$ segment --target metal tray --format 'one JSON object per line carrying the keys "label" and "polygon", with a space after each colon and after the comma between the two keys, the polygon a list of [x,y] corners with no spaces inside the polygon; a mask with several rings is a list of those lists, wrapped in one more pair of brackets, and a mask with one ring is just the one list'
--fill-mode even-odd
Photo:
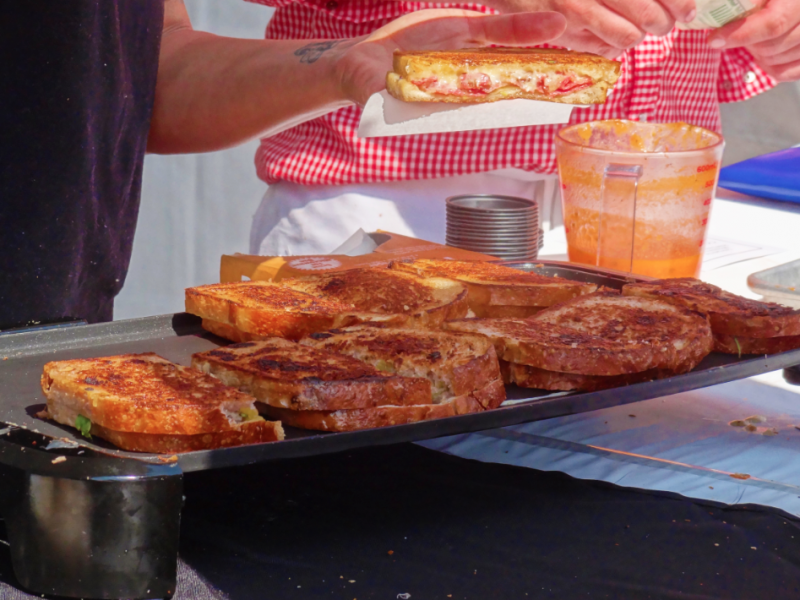
{"label": "metal tray", "polygon": [[796,308],[800,308],[800,260],[796,260],[751,274],[747,280],[748,287],[754,292],[763,296],[766,301],[775,302]]}
{"label": "metal tray", "polygon": [[[363,446],[413,441],[453,434],[494,428],[571,414],[658,397],[738,379],[799,364],[799,350],[769,356],[736,356],[712,353],[693,372],[669,378],[591,393],[551,393],[508,386],[508,400],[497,410],[437,420],[354,432],[328,433],[286,428],[287,440],[273,443],[185,453],[179,456],[178,464],[184,472],[341,451]],[[43,364],[53,360],[153,351],[172,361],[187,365],[193,353],[207,350],[228,342],[203,331],[199,318],[185,313],[171,315],[0,336],[0,422],[56,438],[66,438],[83,447],[106,455],[163,464],[163,456],[122,451],[96,438],[90,441],[82,437],[75,429],[37,418],[35,414],[45,406],[39,382]],[[540,262],[536,263],[506,263],[521,269],[578,280],[594,282],[617,289],[634,279],[627,274],[570,264]]]}
{"label": "metal tray", "polygon": [[[174,592],[177,543],[182,473],[192,471],[343,451],[353,448],[420,440],[511,425],[610,407],[722,383],[800,364],[800,349],[771,356],[736,356],[711,353],[694,371],[670,378],[590,393],[553,393],[508,387],[508,399],[499,409],[443,419],[354,432],[325,433],[286,428],[286,441],[181,454],[174,463],[161,456],[120,451],[98,439],[86,440],[74,429],[35,417],[45,404],[39,383],[44,363],[54,360],[152,351],[180,364],[189,364],[191,355],[227,342],[202,330],[199,319],[186,313],[102,324],[51,328],[0,336],[0,508],[6,516],[15,570],[21,583],[33,591],[79,597],[154,597]],[[77,502],[63,507],[74,521],[76,510],[84,511],[83,526],[89,528],[90,543],[83,551],[71,547],[68,572],[64,570],[65,557],[53,540],[63,535],[62,520],[45,520],[35,509],[42,502],[53,502],[53,490],[59,490],[60,498],[74,494]],[[532,263],[505,263],[523,270],[601,284],[615,289],[634,279],[625,274],[565,263],[540,262]],[[53,439],[66,440],[72,448],[44,450]],[[107,515],[114,515],[113,524],[97,517],[99,505]],[[135,538],[138,555],[128,552]],[[114,555],[111,561],[95,557]],[[44,478],[52,483],[42,487]]]}

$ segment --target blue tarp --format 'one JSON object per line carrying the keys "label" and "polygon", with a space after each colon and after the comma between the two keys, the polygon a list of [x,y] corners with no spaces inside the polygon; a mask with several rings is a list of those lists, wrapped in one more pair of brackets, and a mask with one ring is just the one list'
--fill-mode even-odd
{"label": "blue tarp", "polygon": [[750,159],[725,167],[720,171],[719,187],[754,196],[800,203],[800,148],[791,148]]}

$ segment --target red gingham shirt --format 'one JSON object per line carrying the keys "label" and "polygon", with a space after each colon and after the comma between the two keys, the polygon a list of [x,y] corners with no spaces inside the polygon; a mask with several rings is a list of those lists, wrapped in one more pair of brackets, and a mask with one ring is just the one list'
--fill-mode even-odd
{"label": "red gingham shirt", "polygon": [[[437,178],[515,167],[542,173],[556,173],[553,138],[564,124],[447,133],[363,139],[356,137],[361,109],[352,105],[262,140],[256,155],[257,175],[268,183],[284,180],[302,184],[349,184]],[[721,127],[719,103],[742,101],[771,88],[777,83],[757,66],[752,56],[745,49],[712,50],[705,41],[708,31],[674,31],[662,38],[647,36],[644,41],[621,56],[621,76],[606,104],[574,109],[570,122],[615,118],[661,122],[683,121],[718,131]],[[249,0],[277,8],[265,32],[268,39],[339,39],[366,35],[406,13],[429,8],[461,8],[493,14],[494,10],[475,4],[438,4],[384,0]]]}

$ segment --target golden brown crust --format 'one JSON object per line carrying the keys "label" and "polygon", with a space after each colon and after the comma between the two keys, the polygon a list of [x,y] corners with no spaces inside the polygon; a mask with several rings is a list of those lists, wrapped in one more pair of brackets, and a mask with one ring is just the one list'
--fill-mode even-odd
{"label": "golden brown crust", "polygon": [[430,382],[425,378],[388,375],[361,361],[346,355],[301,345],[279,338],[273,338],[263,341],[242,343],[192,355],[193,367],[218,377],[226,384],[247,392],[261,402],[287,409],[311,411],[368,408],[384,405],[411,405],[430,404],[432,399]]}
{"label": "golden brown crust", "polygon": [[796,349],[800,347],[800,335],[762,338],[752,338],[741,336],[731,336],[724,334],[714,333],[714,350],[723,353],[739,355],[751,354],[756,355],[769,355]]}
{"label": "golden brown crust", "polygon": [[235,430],[188,435],[149,434],[115,431],[93,424],[91,434],[105,440],[126,451],[168,454],[229,447],[242,445],[280,441],[284,439],[284,432],[280,422],[268,421],[259,418],[245,424]]}
{"label": "golden brown crust", "polygon": [[506,391],[502,378],[498,378],[481,388],[477,389],[470,394],[485,410],[490,410],[498,407],[506,400]]}
{"label": "golden brown crust", "polygon": [[[397,326],[419,326],[435,329],[446,319],[463,317],[467,311],[467,292],[463,284],[440,278],[423,278],[411,273],[395,271],[384,268],[358,268],[335,273],[283,280],[281,285],[318,297],[352,306],[361,313],[377,313],[383,315],[402,315],[405,319],[395,319],[390,325]],[[363,317],[354,323],[369,320]]]}
{"label": "golden brown crust", "polygon": [[608,376],[598,376],[550,371],[529,366],[502,361],[501,369],[506,383],[519,385],[519,387],[541,389],[553,391],[594,391],[630,385],[636,383],[650,381],[675,375],[675,371],[664,369],[652,369],[637,373]]}
{"label": "golden brown crust", "polygon": [[488,262],[429,259],[420,259],[410,262],[392,262],[390,268],[413,273],[425,277],[437,277],[450,278],[467,285],[469,307],[475,312],[489,306],[512,306],[545,307],[582,295],[597,291],[597,285],[542,275]]}
{"label": "golden brown crust", "polygon": [[272,336],[262,336],[241,331],[233,326],[208,319],[202,319],[201,325],[203,329],[219,337],[226,339],[235,343],[239,343],[251,341],[258,341],[268,339]]}
{"label": "golden brown crust", "polygon": [[352,305],[320,298],[271,282],[252,281],[208,285],[185,289],[186,311],[206,319],[232,326],[242,331],[261,336],[276,336],[291,339],[298,339],[308,333],[342,325],[342,316],[354,311]]}
{"label": "golden brown crust", "polygon": [[619,72],[621,64],[598,55],[562,49],[544,48],[480,47],[482,48],[467,48],[455,50],[425,51],[394,51],[393,66],[397,72],[402,72],[404,63],[408,58],[427,59],[433,62],[446,62],[454,65],[475,66],[501,64],[528,64],[532,62],[544,61],[549,67],[555,64],[569,66],[593,64]]}
{"label": "golden brown crust", "polygon": [[523,319],[534,315],[547,307],[539,306],[516,306],[494,305],[473,305],[471,309],[476,317],[483,318],[518,318]]}
{"label": "golden brown crust", "polygon": [[450,330],[482,333],[494,340],[499,357],[510,362],[525,364],[547,370],[588,375],[620,375],[658,368],[678,370],[693,367],[712,350],[713,340],[708,322],[704,316],[682,307],[649,299],[625,297],[612,293],[597,293],[579,297],[547,309],[528,319],[467,319],[448,322],[445,326]]}
{"label": "golden brown crust", "polygon": [[95,424],[110,430],[145,434],[168,435],[191,435],[236,430],[246,419],[241,414],[250,411],[255,412],[252,397],[224,385],[213,377],[190,368],[174,364],[152,353],[145,353],[96,358],[67,360],[47,363],[43,368],[42,389],[47,399],[48,411],[56,421],[75,427],[75,415],[80,414]]}
{"label": "golden brown crust", "polygon": [[305,345],[351,356],[368,363],[383,371],[406,376],[427,377],[431,382],[435,391],[434,404],[450,397],[467,394],[500,377],[498,360],[492,343],[483,336],[450,332],[397,329],[380,329],[360,326],[312,334],[300,343]]}
{"label": "golden brown crust", "polygon": [[497,403],[500,388],[504,387],[501,380],[490,382],[484,389],[472,395],[459,396],[446,403],[417,406],[382,406],[370,409],[330,411],[295,411],[260,405],[260,411],[271,418],[278,418],[287,425],[299,428],[335,432],[352,431],[410,423],[478,412],[484,410],[476,396],[480,395],[484,402]]}
{"label": "golden brown crust", "polygon": [[749,338],[762,338],[792,336],[800,335],[800,310],[776,304],[748,299],[725,291],[715,286],[693,278],[677,278],[660,280],[644,283],[630,284],[623,286],[623,294],[632,296],[651,297],[708,314],[712,329],[715,334]]}

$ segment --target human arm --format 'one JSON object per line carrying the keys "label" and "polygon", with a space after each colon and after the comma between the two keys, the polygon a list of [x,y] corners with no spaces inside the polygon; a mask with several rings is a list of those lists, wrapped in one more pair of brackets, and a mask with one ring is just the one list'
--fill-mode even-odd
{"label": "human arm", "polygon": [[147,151],[159,153],[203,152],[229,147],[255,137],[272,135],[302,122],[354,103],[364,104],[369,96],[385,87],[385,75],[391,68],[393,50],[398,49],[447,49],[488,45],[529,46],[553,40],[564,31],[564,18],[554,13],[493,16],[459,10],[420,11],[400,18],[368,36],[346,40],[248,40],[228,38],[193,30],[182,0],[165,0],[165,18],[155,102]]}
{"label": "human arm", "polygon": [[769,0],[761,10],[743,19],[729,24],[711,33],[708,41],[712,47],[721,49],[746,48],[753,56],[760,67],[778,81],[794,81],[800,79],[800,0]]}

